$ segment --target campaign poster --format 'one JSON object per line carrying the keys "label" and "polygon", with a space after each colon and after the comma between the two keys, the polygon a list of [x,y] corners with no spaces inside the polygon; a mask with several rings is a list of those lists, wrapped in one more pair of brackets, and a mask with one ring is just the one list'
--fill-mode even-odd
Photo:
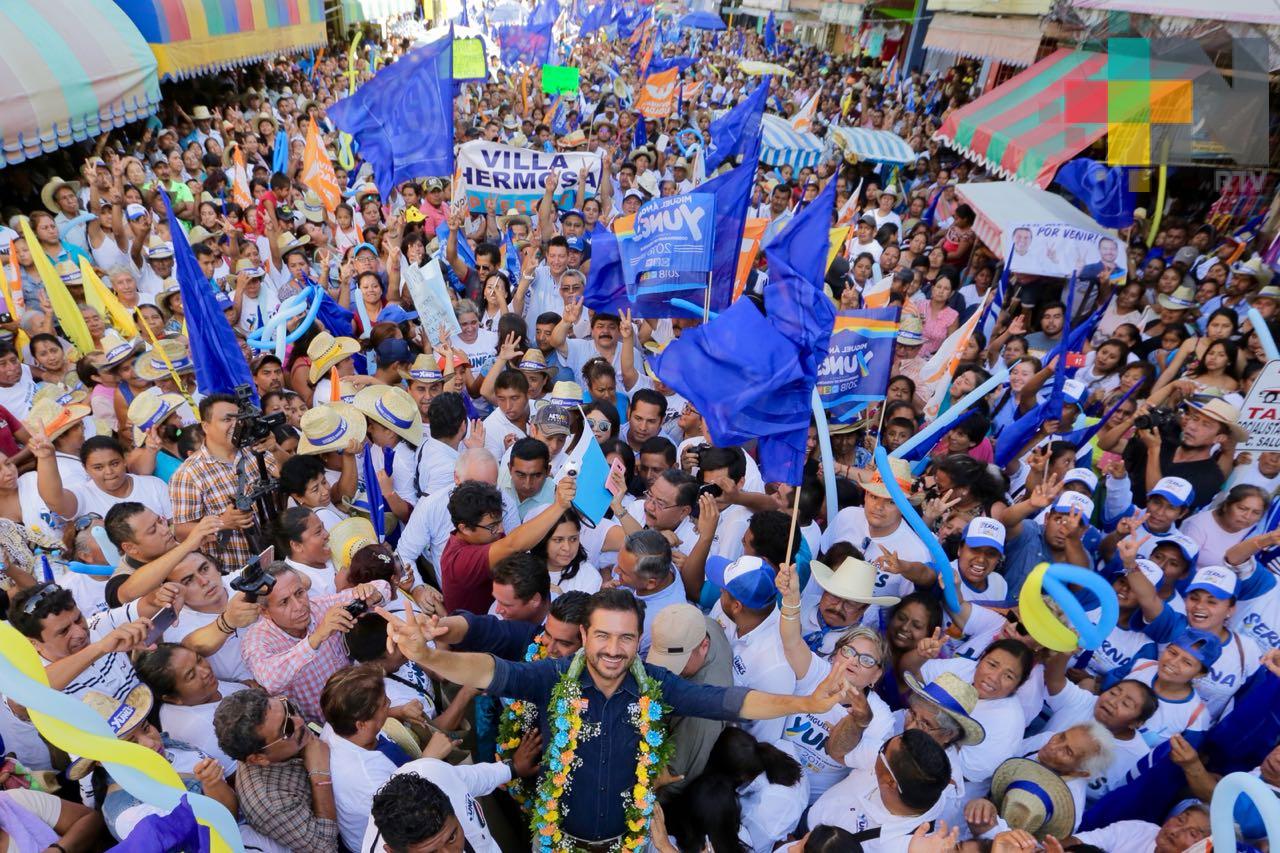
{"label": "campaign poster", "polygon": [[1122,244],[1116,237],[1100,231],[1080,228],[1060,223],[1022,223],[1014,227],[1010,235],[1012,245],[1010,271],[1017,274],[1067,278],[1074,273],[1080,281],[1109,280],[1118,283],[1124,281],[1127,271],[1127,255]]}
{"label": "campaign poster", "polygon": [[818,370],[817,387],[825,409],[836,422],[851,422],[868,404],[884,398],[891,375],[894,345],[897,334],[900,308],[896,307],[843,311],[837,312],[826,356]]}
{"label": "campaign poster", "polygon": [[715,195],[707,193],[690,193],[650,200],[640,207],[633,219],[630,232],[619,235],[619,248],[629,300],[635,305],[636,316],[656,316],[650,311],[676,297],[700,304],[708,284],[714,242]]}

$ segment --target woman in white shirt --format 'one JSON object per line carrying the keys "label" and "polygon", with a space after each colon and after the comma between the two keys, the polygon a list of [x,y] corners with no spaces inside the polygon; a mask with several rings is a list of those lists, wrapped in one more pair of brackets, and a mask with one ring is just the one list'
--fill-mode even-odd
{"label": "woman in white shirt", "polygon": [[1246,484],[1232,486],[1220,504],[1200,511],[1179,524],[1179,531],[1200,546],[1198,565],[1226,565],[1225,553],[1248,536],[1266,511],[1269,500],[1268,494],[1258,486]]}
{"label": "woman in white shirt", "polygon": [[95,436],[85,441],[79,452],[80,460],[90,480],[71,489],[64,488],[52,443],[40,433],[32,436],[28,447],[37,458],[38,486],[41,499],[54,511],[68,519],[95,512],[104,518],[112,506],[123,501],[139,502],[163,518],[172,518],[172,511],[168,486],[155,476],[130,474],[127,470],[124,450],[116,440],[108,436]]}
{"label": "woman in white shirt", "polygon": [[242,683],[218,681],[207,659],[193,651],[175,643],[159,643],[155,649],[140,655],[135,664],[139,677],[150,689],[160,703],[160,728],[172,737],[196,747],[219,762],[226,776],[235,771],[236,761],[225,754],[218,745],[213,726],[214,713],[221,699],[246,687]]}
{"label": "woman in white shirt", "polygon": [[591,594],[600,590],[602,581],[599,571],[588,561],[586,551],[580,540],[581,522],[575,510],[565,512],[550,533],[530,551],[534,556],[545,561],[551,580],[551,594],[553,599],[564,592],[578,590]]}

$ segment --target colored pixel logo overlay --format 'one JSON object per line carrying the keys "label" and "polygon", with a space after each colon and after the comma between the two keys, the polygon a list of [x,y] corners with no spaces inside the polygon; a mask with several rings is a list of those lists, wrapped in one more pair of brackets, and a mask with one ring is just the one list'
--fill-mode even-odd
{"label": "colored pixel logo overlay", "polygon": [[1268,165],[1268,120],[1267,45],[1262,39],[1233,39],[1230,67],[1218,68],[1193,39],[1114,38],[1107,41],[1106,62],[1099,71],[1082,79],[1063,80],[1063,107],[1060,120],[1067,125],[1067,133],[1093,133],[1105,126],[1107,137],[1107,162],[1112,165],[1148,166],[1164,162],[1229,161],[1242,166]]}

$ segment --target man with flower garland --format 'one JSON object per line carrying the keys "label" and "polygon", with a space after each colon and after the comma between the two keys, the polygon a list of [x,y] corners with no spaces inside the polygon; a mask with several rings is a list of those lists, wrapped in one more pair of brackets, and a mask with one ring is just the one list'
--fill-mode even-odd
{"label": "man with flower garland", "polygon": [[[655,798],[653,783],[661,773],[672,749],[662,708],[668,705],[671,714],[730,720],[770,719],[792,713],[820,713],[832,708],[846,688],[840,673],[832,673],[810,696],[783,696],[737,687],[726,688],[694,684],[659,667],[649,667],[637,660],[644,606],[625,590],[605,589],[592,595],[582,633],[583,648],[571,659],[512,663],[490,655],[448,652],[428,647],[427,642],[445,633],[430,620],[413,625],[385,612],[389,635],[405,656],[456,684],[481,688],[492,694],[529,701],[546,710],[538,721],[547,751],[531,811],[536,851],[582,850],[591,853],[624,853],[645,847]],[[636,755],[636,765],[617,757]]]}

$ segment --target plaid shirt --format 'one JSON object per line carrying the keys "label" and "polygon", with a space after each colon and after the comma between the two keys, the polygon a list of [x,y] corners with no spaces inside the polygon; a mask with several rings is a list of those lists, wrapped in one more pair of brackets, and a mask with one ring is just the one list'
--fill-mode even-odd
{"label": "plaid shirt", "polygon": [[[177,524],[195,522],[207,516],[218,515],[234,506],[234,500],[240,491],[237,474],[237,466],[241,458],[245,458],[249,487],[258,482],[257,464],[251,453],[242,449],[234,462],[227,462],[213,456],[207,447],[202,447],[180,465],[169,481],[173,520]],[[239,530],[228,530],[217,536],[214,545],[208,549],[209,553],[226,571],[233,572],[247,564],[254,555],[245,533]]]}
{"label": "plaid shirt", "polygon": [[[301,639],[288,634],[268,618],[260,618],[248,628],[242,641],[241,652],[256,681],[270,694],[283,694],[296,701],[304,715],[310,721],[322,722],[320,695],[327,680],[335,672],[351,664],[342,633],[333,633],[315,650],[305,637]],[[356,596],[353,588],[326,596],[314,596],[310,598],[311,619],[306,632],[308,636],[315,630],[327,609],[336,604],[346,604]],[[376,581],[385,602],[391,600],[390,587],[383,581]]]}
{"label": "plaid shirt", "polygon": [[236,790],[242,815],[255,830],[290,850],[320,853],[337,853],[339,833],[338,821],[314,816],[310,780],[300,757],[282,763],[266,765],[239,763],[236,775]]}

